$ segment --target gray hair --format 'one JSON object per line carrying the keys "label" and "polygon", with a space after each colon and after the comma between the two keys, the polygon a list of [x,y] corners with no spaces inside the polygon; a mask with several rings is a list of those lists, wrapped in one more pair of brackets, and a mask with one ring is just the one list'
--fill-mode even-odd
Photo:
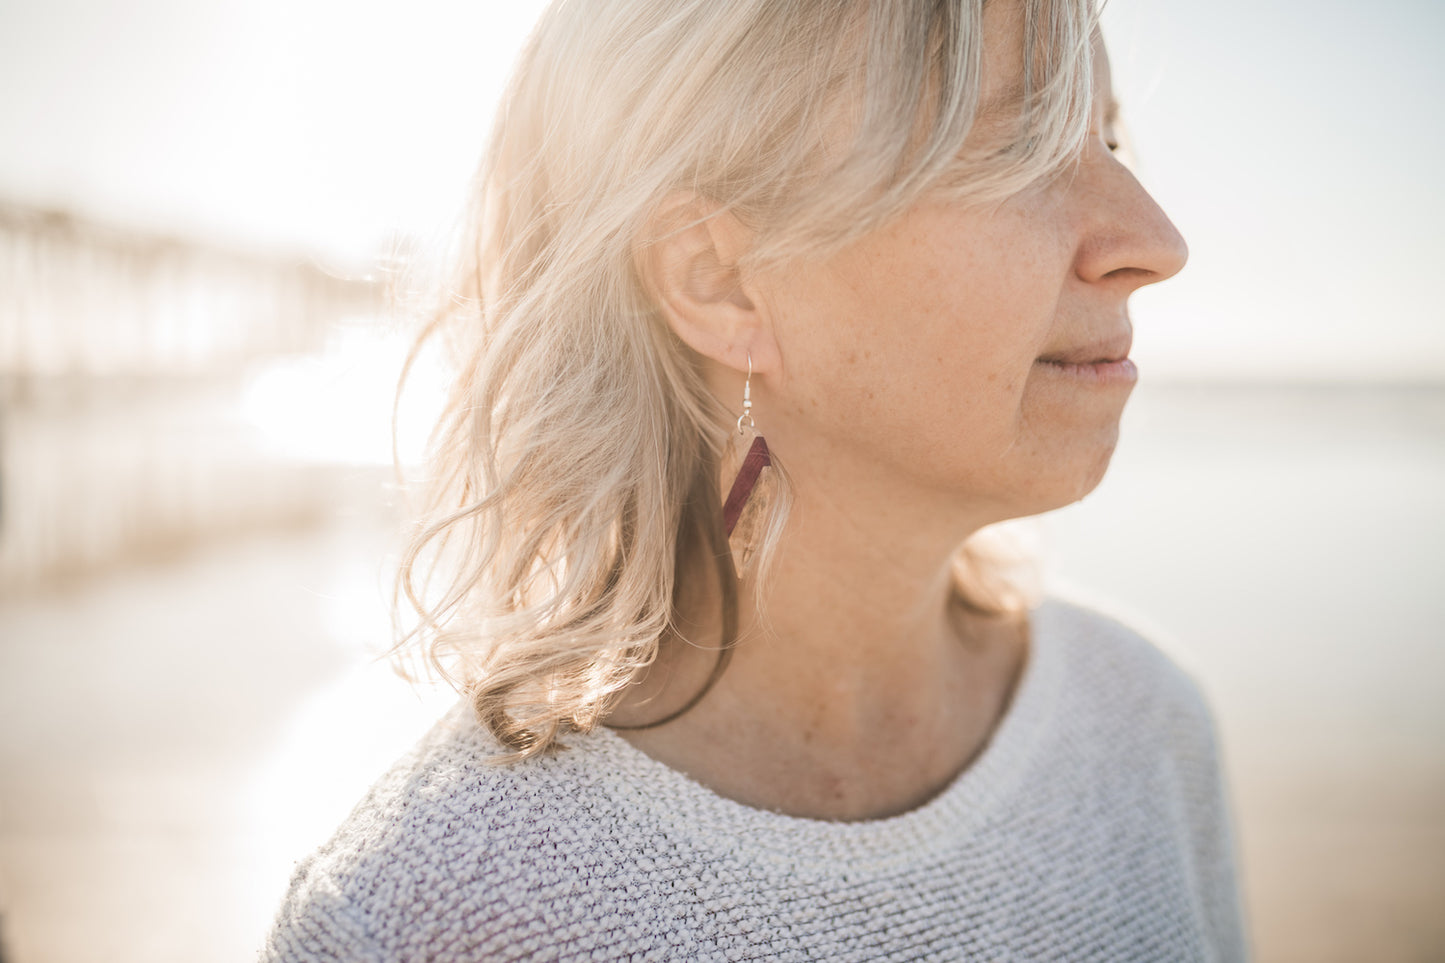
{"label": "gray hair", "polygon": [[[1091,92],[1091,38],[1097,18],[1090,0],[1015,0],[1024,21],[1024,76],[1004,134],[978,146],[984,0],[558,0],[544,15],[519,59],[476,181],[469,236],[428,332],[447,332],[459,352],[458,374],[434,438],[427,514],[403,560],[397,591],[421,616],[397,649],[419,653],[471,695],[480,719],[515,758],[549,750],[567,731],[586,731],[600,722],[623,688],[652,661],[674,615],[674,592],[683,564],[720,543],[718,457],[734,416],[706,391],[694,356],[669,329],[638,278],[636,257],[657,206],[673,191],[694,191],[754,230],[754,265],[822,255],[877,228],[935,191],[965,203],[995,203],[1065,169],[1085,141]],[[1013,601],[1008,585],[965,544],[959,554],[960,593],[978,611],[1004,611]],[[758,551],[763,576],[787,520],[785,492]],[[725,547],[710,552],[733,580]]]}

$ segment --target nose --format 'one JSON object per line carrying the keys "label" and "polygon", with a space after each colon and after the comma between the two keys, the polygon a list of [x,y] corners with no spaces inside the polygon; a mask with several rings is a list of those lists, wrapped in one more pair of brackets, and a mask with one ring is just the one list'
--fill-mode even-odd
{"label": "nose", "polygon": [[1085,281],[1116,286],[1128,293],[1145,285],[1162,281],[1180,272],[1187,261],[1188,251],[1182,235],[1128,168],[1103,145],[1096,143],[1081,162],[1074,181],[1080,207],[1081,237],[1074,270]]}

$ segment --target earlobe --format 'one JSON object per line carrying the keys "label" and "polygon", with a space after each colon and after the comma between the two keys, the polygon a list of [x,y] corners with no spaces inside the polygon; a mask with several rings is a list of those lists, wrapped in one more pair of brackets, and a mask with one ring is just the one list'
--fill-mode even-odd
{"label": "earlobe", "polygon": [[680,193],[668,197],[649,222],[645,241],[636,253],[638,271],[647,290],[671,328],[683,342],[702,355],[731,368],[742,369],[750,350],[755,360],[773,354],[758,342],[772,339],[765,311],[739,267],[750,240],[750,233],[730,212],[696,194]]}

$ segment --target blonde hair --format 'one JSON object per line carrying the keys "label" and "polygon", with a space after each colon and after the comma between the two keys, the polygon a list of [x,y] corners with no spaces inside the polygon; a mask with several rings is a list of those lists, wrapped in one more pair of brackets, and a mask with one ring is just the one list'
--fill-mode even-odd
{"label": "blonde hair", "polygon": [[[1095,13],[1089,0],[1023,0],[1025,79],[1008,136],[977,150],[969,136],[980,110],[982,0],[559,0],[546,12],[519,59],[477,178],[468,236],[453,279],[427,328],[459,349],[459,371],[436,432],[426,517],[404,557],[397,589],[421,617],[398,647],[420,653],[470,694],[480,718],[514,759],[551,749],[566,732],[596,726],[628,683],[652,661],[673,617],[679,575],[705,553],[723,567],[725,637],[736,622],[736,583],[721,535],[718,458],[733,417],[705,388],[696,358],[664,323],[635,271],[657,205],[673,191],[689,191],[734,214],[754,231],[753,265],[825,254],[896,217],[929,191],[970,203],[994,203],[1066,168],[1087,135]],[[959,560],[963,601],[979,611],[1002,612],[1013,602],[1008,585],[965,544]],[[763,577],[787,519],[786,493],[758,550]]]}

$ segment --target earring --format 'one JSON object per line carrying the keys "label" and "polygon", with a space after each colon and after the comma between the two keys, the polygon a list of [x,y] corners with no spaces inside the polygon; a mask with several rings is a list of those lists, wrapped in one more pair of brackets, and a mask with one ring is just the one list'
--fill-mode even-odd
{"label": "earring", "polygon": [[777,491],[777,478],[767,443],[758,431],[752,414],[751,387],[752,364],[749,352],[742,411],[722,460],[722,470],[719,489],[728,491],[723,506],[724,529],[728,539],[735,570],[740,580],[748,572]]}

